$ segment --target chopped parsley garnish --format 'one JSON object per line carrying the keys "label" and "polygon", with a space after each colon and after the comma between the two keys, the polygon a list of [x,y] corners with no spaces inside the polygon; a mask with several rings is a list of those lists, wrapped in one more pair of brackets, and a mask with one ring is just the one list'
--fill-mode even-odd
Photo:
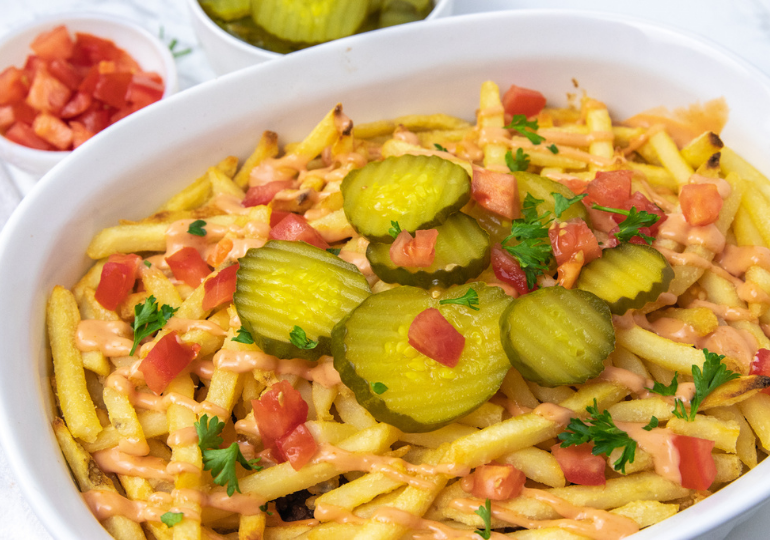
{"label": "chopped parsley garnish", "polygon": [[671,382],[668,386],[662,384],[662,383],[655,381],[652,389],[647,389],[654,393],[658,394],[662,396],[674,396],[678,388],[678,379],[677,381],[678,372],[675,372]]}
{"label": "chopped parsley garnish", "polygon": [[550,152],[554,154],[558,154],[559,153],[559,149],[558,148],[555,144],[552,144],[546,147]]}
{"label": "chopped parsley garnish", "polygon": [[388,390],[388,388],[384,383],[380,382],[373,382],[372,384],[371,382],[372,389],[375,393],[379,395],[384,393],[384,392]]}
{"label": "chopped parsley garnish", "polygon": [[477,292],[473,288],[469,288],[463,296],[457,298],[449,299],[443,299],[438,303],[442,305],[449,304],[454,304],[463,305],[477,311],[479,310],[478,306],[479,300]]}
{"label": "chopped parsley garnish", "polygon": [[233,337],[232,340],[240,343],[249,344],[254,344],[253,338],[249,331],[242,326],[237,330],[237,336]]}
{"label": "chopped parsley garnish", "polygon": [[658,215],[649,213],[645,211],[638,212],[636,207],[632,206],[630,210],[626,210],[601,206],[593,203],[592,208],[598,210],[627,216],[627,218],[618,224],[619,230],[615,233],[615,237],[621,242],[628,242],[633,237],[638,236],[642,238],[647,244],[651,244],[654,238],[641,232],[640,228],[653,226],[660,218]]}
{"label": "chopped parsley garnish", "polygon": [[555,213],[557,218],[561,218],[561,216],[567,209],[587,196],[587,194],[583,194],[570,198],[565,197],[559,193],[554,192],[550,194],[554,197],[555,207]]}
{"label": "chopped parsley garnish", "polygon": [[161,329],[167,323],[169,319],[178,309],[164,304],[159,308],[155,297],[150,295],[143,304],[136,304],[134,308],[135,318],[132,325],[134,333],[134,340],[130,355],[133,355],[138,345],[142,339],[151,335]]}
{"label": "chopped parsley garnish", "polygon": [[434,147],[438,150],[444,152],[448,152],[448,150],[444,147],[441,145],[437,143],[434,143]]}
{"label": "chopped parsley garnish", "polygon": [[505,162],[511,172],[524,171],[528,169],[530,163],[529,156],[520,148],[518,147],[515,158],[511,150],[508,150],[505,155]]}
{"label": "chopped parsley garnish", "polygon": [[567,447],[591,442],[595,443],[591,453],[597,455],[604,454],[608,456],[616,448],[622,448],[623,452],[613,465],[614,469],[625,474],[625,465],[634,461],[637,444],[627,433],[616,427],[608,410],[599,413],[596,398],[594,404],[585,409],[591,415],[586,421],[576,418],[571,419],[566,431],[559,434],[558,438],[562,441],[561,447]]}
{"label": "chopped parsley garnish", "polygon": [[545,138],[537,134],[538,126],[538,120],[527,121],[527,117],[524,115],[513,115],[511,123],[504,128],[508,129],[512,129],[524,136],[534,145],[538,145],[545,140]]}
{"label": "chopped parsley garnish", "polygon": [[150,268],[152,267],[152,263],[150,261],[144,260],[143,263],[146,267]]}
{"label": "chopped parsley garnish", "polygon": [[[548,226],[552,220],[548,211],[538,217],[537,205],[544,200],[534,198],[528,193],[523,203],[522,212],[523,218],[513,220],[511,227],[511,234],[502,242],[502,246],[516,259],[526,276],[528,289],[532,289],[538,276],[548,270],[552,255],[551,246],[548,234]],[[512,239],[518,240],[519,244],[511,246],[505,244]]]}
{"label": "chopped parsley garnish", "polygon": [[659,421],[657,417],[653,416],[652,416],[650,421],[647,425],[642,428],[643,429],[647,431],[650,431],[655,428],[659,426]]}
{"label": "chopped parsley garnish", "polygon": [[341,252],[341,248],[327,248],[326,251],[334,255],[339,256],[340,252]]}
{"label": "chopped parsley garnish", "polygon": [[699,406],[706,397],[718,387],[725,383],[740,377],[740,374],[727,369],[726,365],[722,363],[724,356],[709,352],[707,349],[703,349],[705,360],[702,371],[697,365],[693,365],[692,370],[693,381],[695,386],[695,394],[690,403],[690,412],[687,414],[683,400],[677,399],[675,403],[674,415],[681,419],[694,422]]}
{"label": "chopped parsley garnish", "polygon": [[170,528],[181,522],[185,515],[181,512],[169,512],[171,511],[165,513],[161,516],[161,520],[166,526]]}
{"label": "chopped parsley garnish", "polygon": [[199,236],[206,236],[207,232],[204,228],[206,225],[206,221],[200,219],[191,223],[188,228],[188,233],[192,235]]}
{"label": "chopped parsley garnish", "polygon": [[391,227],[388,232],[394,239],[401,233],[401,229],[397,221],[391,221]]}
{"label": "chopped parsley garnish", "polygon": [[270,516],[274,515],[272,514],[274,513],[267,510],[268,506],[268,505],[266,502],[265,504],[260,506],[259,509],[267,515]]}
{"label": "chopped parsley garnish", "polygon": [[300,327],[295,325],[290,333],[290,340],[293,345],[300,349],[314,349],[318,345],[318,341],[314,341],[309,339],[306,335],[305,331]]}
{"label": "chopped parsley garnish", "polygon": [[489,540],[491,536],[491,503],[490,499],[486,499],[485,504],[480,507],[474,512],[481,517],[484,522],[485,528],[484,530],[477,530],[474,532],[486,540]]}
{"label": "chopped parsley garnish", "polygon": [[201,450],[204,470],[210,470],[215,484],[226,487],[228,496],[232,496],[236,491],[241,493],[236,474],[235,463],[240,463],[245,469],[259,471],[263,467],[256,465],[259,459],[247,460],[243,455],[237,442],[233,442],[228,448],[222,449],[218,448],[224,442],[220,435],[225,426],[225,422],[219,422],[216,416],[212,417],[209,423],[208,415],[204,414],[199,421],[194,424],[198,437],[198,445]]}

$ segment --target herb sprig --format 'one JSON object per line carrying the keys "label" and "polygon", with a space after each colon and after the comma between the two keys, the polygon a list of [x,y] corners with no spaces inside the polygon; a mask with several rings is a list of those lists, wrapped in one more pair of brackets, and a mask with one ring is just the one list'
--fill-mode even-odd
{"label": "herb sprig", "polygon": [[233,442],[228,448],[223,449],[219,446],[224,442],[220,435],[225,426],[225,422],[219,422],[216,416],[212,417],[210,423],[208,415],[204,414],[199,421],[194,423],[199,440],[198,445],[201,450],[204,470],[210,470],[215,484],[226,487],[227,493],[230,498],[236,491],[241,493],[236,474],[235,463],[239,463],[247,470],[259,471],[263,467],[256,465],[260,458],[248,460],[244,457],[237,442]]}
{"label": "herb sprig", "polygon": [[207,232],[204,228],[207,223],[203,220],[199,219],[194,221],[189,225],[187,233],[189,234],[202,237],[206,236]]}
{"label": "herb sprig", "polygon": [[463,305],[476,311],[479,311],[479,307],[477,307],[479,303],[479,299],[478,294],[473,288],[469,288],[463,296],[456,298],[448,299],[444,299],[439,302],[440,305],[453,304]]}
{"label": "herb sprig", "polygon": [[[516,259],[526,276],[528,289],[532,289],[538,276],[548,270],[552,255],[551,246],[548,234],[548,226],[552,220],[550,211],[538,216],[537,205],[543,202],[542,198],[538,200],[528,193],[523,203],[522,212],[523,217],[512,222],[510,235],[502,242],[502,246]],[[511,246],[506,244],[513,239],[518,240],[518,244]]]}
{"label": "herb sprig", "polygon": [[588,195],[586,194],[577,195],[574,197],[568,198],[559,193],[551,193],[554,198],[555,206],[555,213],[557,218],[561,218],[562,214],[570,207],[574,204],[580,201]]}
{"label": "herb sprig", "polygon": [[388,388],[384,383],[380,382],[372,382],[371,384],[372,390],[373,390],[375,394],[381,395],[382,394],[388,390]]}
{"label": "herb sprig", "polygon": [[591,206],[594,209],[627,216],[625,220],[618,224],[619,230],[615,234],[616,238],[621,242],[629,242],[633,237],[638,236],[642,238],[647,244],[651,244],[654,238],[641,232],[641,227],[649,227],[655,224],[661,218],[658,215],[644,211],[638,211],[634,205],[630,210],[626,210],[601,206],[595,203]]}
{"label": "herb sprig", "polygon": [[515,158],[511,150],[508,150],[505,155],[505,161],[507,166],[511,172],[524,171],[528,169],[530,162],[529,155],[524,152],[522,148],[517,148]]}
{"label": "herb sprig", "polygon": [[171,511],[165,513],[161,516],[161,520],[166,526],[170,528],[181,522],[185,515],[181,512],[169,512]]}
{"label": "herb sprig", "polygon": [[596,398],[594,404],[585,409],[591,415],[586,421],[576,418],[571,419],[566,431],[559,434],[558,438],[562,441],[561,447],[567,447],[591,442],[595,443],[591,453],[597,455],[604,454],[608,456],[616,448],[623,448],[621,456],[613,464],[614,469],[625,474],[625,465],[634,461],[637,444],[627,433],[616,427],[608,411],[599,412]]}
{"label": "herb sprig", "polygon": [[516,131],[527,138],[532,144],[537,145],[545,141],[545,137],[540,136],[536,132],[539,128],[537,120],[527,121],[527,117],[524,115],[513,115],[511,123],[504,128],[508,129],[512,129]]}
{"label": "herb sprig", "polygon": [[232,340],[233,341],[246,344],[255,344],[251,333],[242,326],[237,330],[237,336],[233,337]]}
{"label": "herb sprig", "polygon": [[313,349],[318,345],[318,341],[314,341],[309,339],[306,334],[304,330],[300,327],[295,325],[290,332],[290,340],[293,345],[300,349],[308,350]]}
{"label": "herb sprig", "polygon": [[394,238],[394,239],[401,233],[401,229],[399,223],[396,221],[391,221],[391,227],[388,232],[389,232],[390,236]]}
{"label": "herb sprig", "polygon": [[719,355],[708,351],[708,349],[703,349],[705,360],[702,371],[697,365],[693,365],[692,370],[693,381],[695,386],[695,394],[690,403],[690,409],[689,413],[686,411],[684,403],[681,399],[677,399],[675,403],[674,415],[689,422],[694,421],[700,405],[705,398],[718,387],[725,383],[740,377],[740,374],[727,369],[726,365],[722,363],[725,355]]}
{"label": "herb sprig", "polygon": [[154,296],[150,295],[143,304],[137,304],[134,308],[135,318],[132,324],[134,335],[133,345],[129,354],[133,355],[138,345],[144,338],[149,336],[161,329],[167,323],[169,319],[178,309],[165,304],[159,307]]}
{"label": "herb sprig", "polygon": [[489,540],[491,536],[491,500],[486,498],[485,504],[480,507],[474,512],[481,517],[484,522],[485,528],[484,530],[476,530],[475,533],[482,537],[485,540]]}

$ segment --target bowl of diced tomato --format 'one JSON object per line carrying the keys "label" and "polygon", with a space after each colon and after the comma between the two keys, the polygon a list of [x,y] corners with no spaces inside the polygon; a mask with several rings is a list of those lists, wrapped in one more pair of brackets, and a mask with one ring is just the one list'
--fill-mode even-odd
{"label": "bowl of diced tomato", "polygon": [[67,156],[70,152],[123,118],[174,93],[177,88],[177,77],[173,58],[166,46],[146,30],[132,23],[100,14],[61,14],[33,22],[0,38],[0,158],[34,175],[42,175]]}

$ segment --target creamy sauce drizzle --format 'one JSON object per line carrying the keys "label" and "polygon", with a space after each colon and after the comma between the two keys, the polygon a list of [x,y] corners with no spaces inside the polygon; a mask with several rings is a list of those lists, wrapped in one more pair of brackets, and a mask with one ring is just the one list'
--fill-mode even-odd
{"label": "creamy sauce drizzle", "polygon": [[668,219],[660,226],[657,237],[660,239],[665,239],[672,240],[684,245],[696,245],[701,246],[713,252],[720,252],[725,246],[725,237],[713,223],[709,225],[697,227],[689,225],[686,221],[684,215],[680,213],[668,214]]}
{"label": "creamy sauce drizzle", "polygon": [[76,347],[82,352],[95,351],[100,351],[107,357],[128,356],[133,344],[133,331],[131,325],[122,321],[81,320],[78,325],[76,335]]}
{"label": "creamy sauce drizzle", "polygon": [[243,373],[257,369],[276,372],[278,374],[293,374],[310,381],[315,381],[325,387],[329,388],[341,382],[339,376],[332,363],[328,361],[329,357],[316,363],[300,359],[292,359],[286,360],[277,358],[260,351],[247,351],[221,350],[214,355],[214,365],[218,368],[238,373]]}

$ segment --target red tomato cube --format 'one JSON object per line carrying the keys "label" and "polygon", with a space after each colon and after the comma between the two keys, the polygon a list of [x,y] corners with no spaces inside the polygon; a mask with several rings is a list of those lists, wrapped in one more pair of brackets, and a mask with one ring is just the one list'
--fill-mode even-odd
{"label": "red tomato cube", "polygon": [[417,230],[414,237],[407,231],[402,231],[391,245],[389,252],[390,258],[394,265],[409,267],[429,267],[433,264],[435,257],[435,247],[438,235],[438,229],[431,229],[427,230]]}
{"label": "red tomato cube", "polygon": [[275,196],[279,192],[286,189],[292,189],[294,186],[294,181],[288,180],[283,181],[275,181],[260,185],[250,187],[247,192],[241,204],[245,207],[250,207],[268,204]]}
{"label": "red tomato cube", "polygon": [[321,249],[328,249],[330,246],[316,230],[308,224],[304,217],[290,212],[283,220],[273,227],[269,234],[269,239],[293,241],[303,241]]}
{"label": "red tomato cube", "polygon": [[93,93],[93,97],[100,100],[109,105],[118,109],[122,108],[126,106],[126,96],[128,91],[128,87],[132,79],[131,73],[119,72],[113,73],[101,73],[98,79]]}
{"label": "red tomato cube", "polygon": [[674,435],[673,442],[679,453],[679,468],[682,479],[682,486],[687,489],[708,490],[716,476],[716,466],[712,454],[712,450],[715,445],[714,441],[694,437],[679,435]]}
{"label": "red tomato cube", "polygon": [[496,172],[485,169],[474,169],[472,181],[472,198],[482,207],[508,219],[516,219],[520,217],[519,198],[516,177],[511,174]]}
{"label": "red tomato cube", "polygon": [[26,96],[29,88],[29,82],[24,72],[16,67],[10,66],[0,73],[0,106],[13,104],[22,102]]}
{"label": "red tomato cube", "polygon": [[562,223],[558,223],[550,228],[548,232],[553,252],[557,265],[561,265],[569,261],[573,255],[581,251],[583,252],[584,261],[583,264],[587,264],[593,260],[601,256],[602,251],[594,234],[582,219],[575,219]]}
{"label": "red tomato cube", "polygon": [[139,266],[142,260],[138,255],[112,254],[102,269],[100,280],[95,292],[95,298],[105,309],[115,310],[119,304],[125,300],[132,290],[138,275]]}
{"label": "red tomato cube", "polygon": [[199,286],[211,272],[210,268],[205,262],[198,251],[194,248],[190,247],[186,247],[165,258],[175,278],[194,288]]}
{"label": "red tomato cube", "polygon": [[309,408],[299,392],[286,381],[282,380],[275,384],[257,400],[252,400],[252,406],[256,422],[265,447],[272,447],[277,440],[291,432],[299,425],[306,422]]}
{"label": "red tomato cube", "polygon": [[32,127],[36,135],[48,142],[59,150],[67,150],[71,148],[73,136],[72,131],[63,121],[56,117],[46,113],[41,113],[34,120]]}
{"label": "red tomato cube", "polygon": [[304,423],[297,426],[290,432],[275,441],[275,445],[277,452],[279,458],[290,463],[293,469],[297,471],[307,464],[316,452],[318,448],[316,441]]}
{"label": "red tomato cube", "polygon": [[543,94],[538,91],[513,85],[504,93],[502,101],[505,112],[511,115],[522,115],[529,117],[537,115],[544,107],[546,103],[546,99]]}
{"label": "red tomato cube", "polygon": [[155,394],[160,395],[174,378],[182,372],[197,355],[200,346],[196,343],[193,347],[183,344],[175,332],[170,332],[159,340],[140,364],[139,369],[143,374],[147,385]]}
{"label": "red tomato cube", "polygon": [[525,484],[526,477],[522,471],[511,465],[493,464],[478,466],[471,475],[463,479],[461,487],[467,492],[478,498],[499,501],[511,499],[519,496]]}
{"label": "red tomato cube", "polygon": [[605,472],[606,464],[604,458],[592,454],[593,443],[586,443],[580,445],[563,448],[558,444],[551,447],[551,452],[556,459],[565,476],[566,480],[574,484],[596,486],[606,484]]}
{"label": "red tomato cube", "polygon": [[33,80],[28,94],[26,100],[29,105],[39,111],[57,114],[62,110],[69,100],[71,95],[70,89],[57,79],[50,74],[46,68],[41,68],[37,72]]}
{"label": "red tomato cube", "polygon": [[74,48],[74,43],[66,27],[61,25],[49,31],[41,33],[35,38],[30,46],[36,55],[46,60],[66,60],[72,56]]}
{"label": "red tomato cube", "polygon": [[31,126],[22,122],[16,122],[6,131],[5,136],[8,139],[18,144],[31,148],[41,150],[51,150],[55,148],[44,140],[37,136]]}
{"label": "red tomato cube", "polygon": [[703,183],[701,184],[689,184],[685,185],[680,189],[679,200],[681,208],[686,220],[690,225],[697,226],[704,226],[715,222],[718,218],[723,204],[723,201],[715,184]]}
{"label": "red tomato cube", "polygon": [[445,317],[435,308],[429,308],[417,315],[411,324],[408,333],[409,344],[421,353],[446,366],[452,368],[457,365],[465,345],[465,339]]}
{"label": "red tomato cube", "polygon": [[217,275],[212,278],[207,280],[204,285],[205,294],[202,303],[203,310],[210,310],[224,303],[232,301],[234,293],[236,289],[237,277],[237,272],[240,266],[237,263],[221,270]]}
{"label": "red tomato cube", "polygon": [[491,255],[491,262],[495,275],[499,280],[512,286],[520,296],[538,288],[539,287],[535,284],[532,289],[529,289],[526,276],[518,261],[498,243],[492,246]]}
{"label": "red tomato cube", "polygon": [[94,134],[86,129],[86,127],[82,123],[75,121],[71,121],[69,124],[72,130],[73,134],[73,149],[77,148],[93,136]]}

